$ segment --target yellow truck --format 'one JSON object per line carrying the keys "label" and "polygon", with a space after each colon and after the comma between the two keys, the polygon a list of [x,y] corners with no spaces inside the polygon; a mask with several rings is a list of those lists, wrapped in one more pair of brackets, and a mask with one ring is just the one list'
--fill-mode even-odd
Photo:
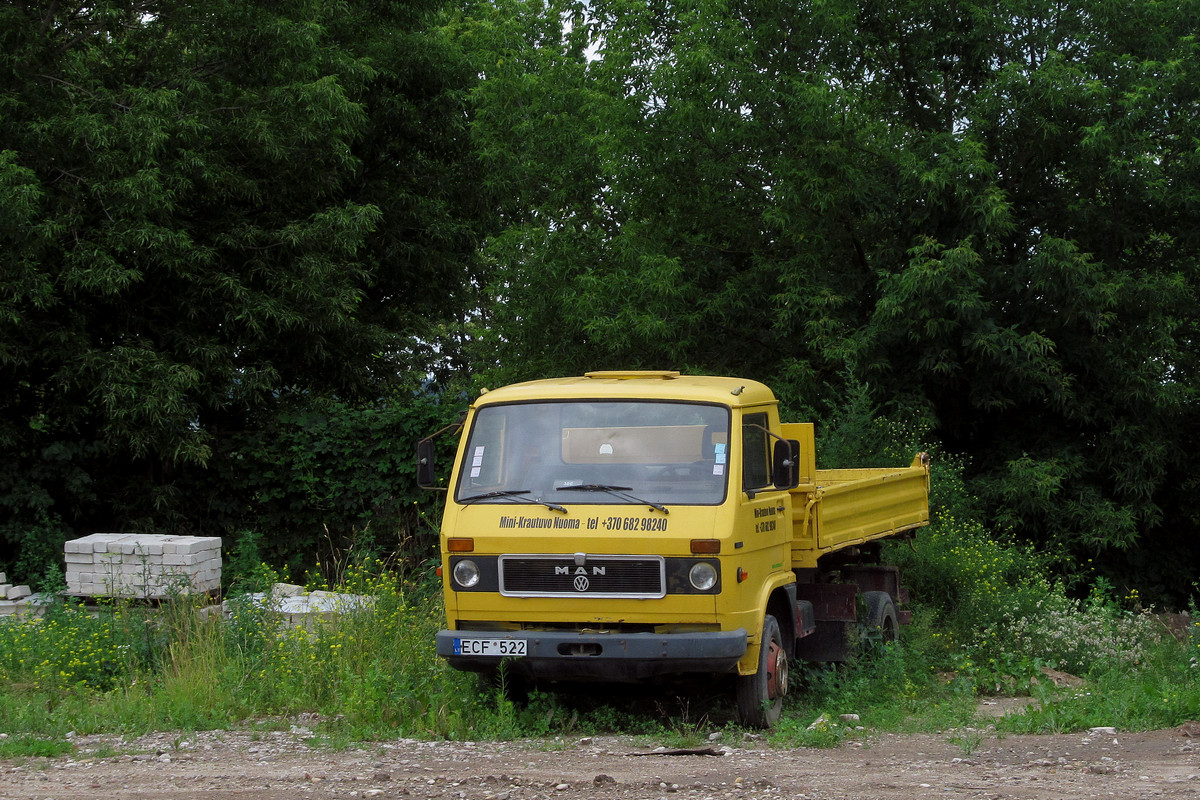
{"label": "yellow truck", "polygon": [[[700,674],[729,677],[741,723],[766,728],[778,719],[788,684],[788,660],[837,661],[850,657],[864,636],[891,640],[908,616],[897,569],[880,563],[880,539],[910,534],[928,522],[929,459],[919,454],[906,469],[817,470],[812,424],[780,422],[775,395],[764,385],[751,380],[642,371],[589,373],[581,377],[534,381],[485,392],[471,406],[463,423],[441,528],[441,567],[448,627],[436,635],[436,652],[457,669],[496,674],[503,662],[506,675],[537,681],[640,682]],[[418,443],[418,484],[436,489],[433,436]]]}

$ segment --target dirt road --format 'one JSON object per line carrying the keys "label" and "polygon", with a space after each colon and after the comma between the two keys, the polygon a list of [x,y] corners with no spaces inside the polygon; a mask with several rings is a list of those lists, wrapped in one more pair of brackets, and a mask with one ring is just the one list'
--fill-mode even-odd
{"label": "dirt road", "polygon": [[874,735],[831,749],[777,749],[754,737],[722,732],[707,744],[680,752],[630,738],[602,737],[495,743],[385,741],[341,751],[314,747],[307,728],[293,725],[291,731],[155,734],[128,741],[115,737],[76,737],[73,755],[0,762],[0,800],[65,800],[103,798],[149,800],[223,800],[227,798],[442,798],[449,800],[690,800],[802,798],[808,800],[884,800],[892,798],[1027,798],[1031,800],[1070,800],[1076,798],[1200,798],[1200,739],[1189,736],[1187,728],[1143,733],[1101,733],[997,738],[995,734]]}

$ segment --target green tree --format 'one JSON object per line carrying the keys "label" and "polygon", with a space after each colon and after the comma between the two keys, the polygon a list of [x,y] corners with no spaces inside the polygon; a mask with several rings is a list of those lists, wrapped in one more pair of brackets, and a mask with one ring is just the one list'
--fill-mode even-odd
{"label": "green tree", "polygon": [[597,122],[609,100],[593,85],[586,49],[590,43],[583,3],[536,0],[483,0],[469,3],[453,29],[482,79],[472,91],[472,137],[480,158],[487,196],[494,199],[499,227],[483,248],[489,282],[483,287],[489,300],[472,320],[472,360],[493,383],[573,371],[578,353],[587,351],[584,320],[571,308],[577,295],[576,275],[588,270],[613,229],[614,218],[608,205],[599,151],[604,133]]}
{"label": "green tree", "polygon": [[[972,489],[984,496],[993,524],[1014,528],[1065,557],[1101,557],[1128,579],[1184,591],[1197,556],[1191,451],[1196,444],[1195,371],[1200,64],[1194,28],[1196,0],[1127,5],[1098,0],[969,0],[965,2],[812,2],[599,0],[582,9],[551,3],[513,4],[542,27],[511,28],[503,63],[480,87],[476,136],[501,138],[519,113],[523,141],[549,145],[492,164],[531,209],[487,250],[497,261],[494,294],[509,304],[494,321],[499,360],[511,372],[565,372],[604,366],[678,367],[763,377],[796,408],[827,412],[853,385],[869,385],[876,404],[928,408],[948,449],[970,455]],[[570,124],[554,108],[569,97]],[[585,29],[596,57],[575,40]]]}
{"label": "green tree", "polygon": [[487,211],[476,189],[464,99],[476,76],[438,26],[439,3],[186,2],[117,0],[96,3],[0,4],[0,387],[0,503],[7,509],[0,537],[31,552],[53,534],[105,525],[189,525],[172,479],[209,461],[220,438],[269,420],[281,394],[373,399],[409,373],[424,375],[434,355],[426,342],[477,304],[465,294],[476,281],[473,253]]}
{"label": "green tree", "polygon": [[[636,2],[591,3],[585,28],[581,9],[521,5],[530,14],[546,13],[550,25],[571,22],[570,33],[546,33],[525,44],[526,61],[510,57],[512,74],[491,75],[482,83],[477,135],[494,136],[512,125],[504,114],[524,113],[526,140],[551,142],[550,153],[571,152],[575,158],[521,159],[519,164],[498,164],[498,174],[520,174],[533,179],[513,182],[534,211],[488,249],[497,259],[497,293],[509,299],[507,316],[497,322],[514,363],[552,364],[551,371],[570,371],[583,367],[688,365],[710,370],[769,374],[780,369],[780,339],[805,345],[787,365],[809,377],[815,368],[832,377],[842,370],[840,360],[824,361],[824,350],[841,346],[838,334],[856,317],[846,311],[855,275],[830,271],[826,265],[845,243],[844,223],[862,202],[853,193],[869,178],[852,157],[861,153],[854,125],[842,119],[839,93],[791,63],[786,48],[777,49],[774,64],[757,61],[756,38],[779,27],[779,16],[803,16],[780,7],[765,11],[705,3],[677,7]],[[589,63],[573,40],[586,30],[600,48]],[[565,97],[574,99],[570,126],[549,105]],[[804,192],[819,188],[825,193],[813,198]]]}
{"label": "green tree", "polygon": [[[1033,536],[1062,555],[1101,557],[1120,577],[1183,593],[1198,551],[1185,532],[1195,504],[1180,505],[1179,483],[1190,483],[1196,395],[1195,353],[1198,163],[1194,144],[1200,132],[1200,58],[1192,22],[1200,6],[1188,1],[1120,7],[1106,2],[1039,3],[897,4],[876,7],[856,18],[861,44],[868,55],[895,48],[884,64],[862,62],[862,75],[884,70],[894,78],[879,100],[893,109],[912,167],[900,173],[902,222],[895,239],[906,246],[905,258],[878,265],[878,302],[862,336],[864,371],[884,395],[915,392],[935,407],[941,434],[951,449],[972,453],[975,487],[989,503],[995,522]],[[1134,570],[1139,548],[1160,552]]]}

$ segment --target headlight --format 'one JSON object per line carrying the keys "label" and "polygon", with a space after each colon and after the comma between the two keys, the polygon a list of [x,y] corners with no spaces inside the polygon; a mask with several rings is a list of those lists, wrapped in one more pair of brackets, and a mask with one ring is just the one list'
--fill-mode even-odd
{"label": "headlight", "polygon": [[699,591],[709,591],[717,584],[717,574],[716,570],[712,564],[705,562],[700,562],[693,565],[689,572],[689,579],[692,586]]}
{"label": "headlight", "polygon": [[480,577],[479,569],[477,565],[473,560],[465,559],[457,562],[454,566],[452,573],[456,584],[463,588],[471,588],[478,584]]}

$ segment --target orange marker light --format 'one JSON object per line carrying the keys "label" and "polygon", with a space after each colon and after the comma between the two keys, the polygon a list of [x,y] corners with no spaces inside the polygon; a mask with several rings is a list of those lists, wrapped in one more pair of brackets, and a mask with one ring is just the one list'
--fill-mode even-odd
{"label": "orange marker light", "polygon": [[737,582],[740,583],[744,581],[748,578],[748,571],[741,567],[737,568]]}
{"label": "orange marker light", "polygon": [[447,541],[447,550],[450,552],[473,552],[474,548],[474,543],[472,538],[449,538]]}
{"label": "orange marker light", "polygon": [[690,541],[691,554],[719,554],[721,550],[721,542],[717,539],[694,539]]}

